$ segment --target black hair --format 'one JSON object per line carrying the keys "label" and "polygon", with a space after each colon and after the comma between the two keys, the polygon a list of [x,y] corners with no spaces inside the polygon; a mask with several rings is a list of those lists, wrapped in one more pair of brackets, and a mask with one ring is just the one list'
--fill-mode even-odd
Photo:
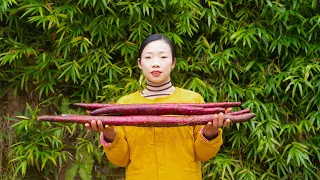
{"label": "black hair", "polygon": [[139,53],[138,57],[141,58],[141,55],[144,48],[150,43],[154,41],[161,40],[163,40],[170,46],[172,54],[172,58],[174,58],[171,60],[174,60],[175,56],[175,49],[173,44],[171,40],[168,39],[168,38],[161,34],[152,34],[143,41],[139,49]]}

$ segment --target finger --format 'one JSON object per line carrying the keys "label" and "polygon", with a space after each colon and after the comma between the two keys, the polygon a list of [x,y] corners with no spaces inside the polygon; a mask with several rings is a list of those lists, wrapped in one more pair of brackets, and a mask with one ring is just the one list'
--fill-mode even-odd
{"label": "finger", "polygon": [[97,131],[98,131],[97,125],[96,121],[92,120],[91,122],[91,126],[92,130]]}
{"label": "finger", "polygon": [[90,130],[91,130],[91,125],[89,123],[85,123],[85,127]]}
{"label": "finger", "polygon": [[208,122],[206,127],[211,127],[212,126],[212,122]]}
{"label": "finger", "polygon": [[98,130],[102,130],[101,131],[105,128],[104,127],[101,121],[97,121]]}
{"label": "finger", "polygon": [[223,125],[224,127],[228,127],[229,126],[231,121],[229,120],[231,119],[227,119],[224,123]]}
{"label": "finger", "polygon": [[212,125],[213,127],[217,127],[219,118],[218,115],[219,114],[214,114],[213,117]]}
{"label": "finger", "polygon": [[223,125],[224,119],[224,115],[221,111],[219,114],[219,119],[217,125],[218,123],[218,127],[222,127]]}
{"label": "finger", "polygon": [[225,113],[227,113],[231,112],[233,108],[232,107],[228,107],[230,108],[225,109]]}

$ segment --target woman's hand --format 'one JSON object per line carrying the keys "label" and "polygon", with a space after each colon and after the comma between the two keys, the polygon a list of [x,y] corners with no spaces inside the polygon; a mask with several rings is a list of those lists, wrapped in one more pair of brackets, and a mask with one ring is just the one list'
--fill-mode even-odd
{"label": "woman's hand", "polygon": [[[230,119],[226,119],[228,120],[224,121],[224,113],[221,112],[221,113],[212,115],[214,116],[212,122],[208,122],[208,123],[204,128],[203,135],[209,140],[211,140],[218,136],[219,128],[224,127],[225,127],[229,126],[230,122]],[[227,108],[225,111],[225,113],[227,113],[231,112],[232,108]]]}
{"label": "woman's hand", "polygon": [[90,124],[88,123],[85,124],[85,126],[88,130],[99,131],[103,133],[105,138],[109,140],[111,142],[113,141],[116,133],[116,131],[114,127],[115,126],[103,125],[101,121],[98,121],[92,120]]}

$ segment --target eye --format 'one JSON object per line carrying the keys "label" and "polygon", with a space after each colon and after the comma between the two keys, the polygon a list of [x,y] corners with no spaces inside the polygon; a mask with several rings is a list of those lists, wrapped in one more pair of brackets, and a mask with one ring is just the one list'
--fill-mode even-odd
{"label": "eye", "polygon": [[160,57],[164,59],[168,57],[166,56],[162,56],[163,57]]}
{"label": "eye", "polygon": [[145,56],[145,59],[150,59],[152,57],[149,56]]}

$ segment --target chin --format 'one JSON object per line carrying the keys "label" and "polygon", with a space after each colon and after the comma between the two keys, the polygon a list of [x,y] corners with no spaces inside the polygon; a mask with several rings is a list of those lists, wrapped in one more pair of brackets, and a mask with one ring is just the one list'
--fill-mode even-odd
{"label": "chin", "polygon": [[164,82],[167,78],[165,78],[159,77],[161,78],[150,77],[148,80],[154,83],[160,83]]}
{"label": "chin", "polygon": [[162,78],[161,80],[152,78],[148,81],[150,81],[154,83],[160,83],[164,81]]}

